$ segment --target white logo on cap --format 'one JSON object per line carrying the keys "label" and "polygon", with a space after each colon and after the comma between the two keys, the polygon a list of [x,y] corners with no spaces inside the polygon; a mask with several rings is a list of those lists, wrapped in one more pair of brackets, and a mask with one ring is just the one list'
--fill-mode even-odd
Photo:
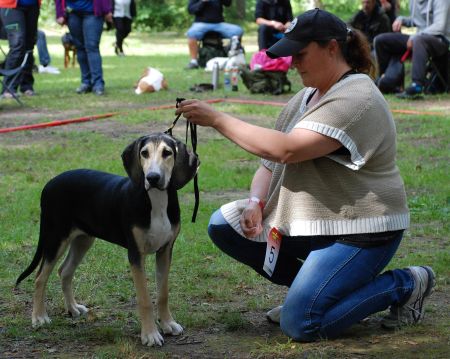
{"label": "white logo on cap", "polygon": [[292,31],[296,25],[297,23],[297,18],[294,18],[292,22],[291,22],[289,26],[285,31],[285,33],[288,33]]}

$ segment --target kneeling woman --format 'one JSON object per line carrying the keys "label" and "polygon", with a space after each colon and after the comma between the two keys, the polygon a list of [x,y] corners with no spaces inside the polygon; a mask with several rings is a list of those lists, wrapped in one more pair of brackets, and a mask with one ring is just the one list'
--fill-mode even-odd
{"label": "kneeling woman", "polygon": [[[228,203],[213,214],[208,230],[213,242],[223,251],[237,260],[250,266],[274,283],[288,286],[289,290],[283,305],[268,312],[269,319],[279,322],[284,333],[295,340],[306,341],[336,337],[353,324],[373,313],[390,308],[391,312],[384,324],[393,326],[400,322],[415,323],[423,318],[423,300],[430,294],[435,282],[432,268],[418,266],[381,272],[394,255],[409,224],[409,215],[403,182],[396,164],[396,130],[392,115],[384,98],[368,75],[372,68],[369,45],[360,33],[349,29],[343,21],[326,11],[314,9],[295,18],[283,38],[267,50],[269,57],[293,56],[293,63],[306,87],[292,98],[281,113],[273,130],[252,125],[215,110],[203,102],[192,100],[184,101],[177,111],[196,124],[212,127],[247,151],[262,158],[261,164],[252,181],[249,199]],[[275,232],[274,227],[282,237],[276,265],[272,268],[276,249],[269,253],[265,264],[267,238]],[[268,274],[262,268],[266,264]]]}

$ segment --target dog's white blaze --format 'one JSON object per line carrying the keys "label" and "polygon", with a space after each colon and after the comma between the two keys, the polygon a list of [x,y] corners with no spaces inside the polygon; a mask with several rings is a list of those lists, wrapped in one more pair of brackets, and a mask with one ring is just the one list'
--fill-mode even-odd
{"label": "dog's white blaze", "polygon": [[149,229],[145,229],[134,227],[133,231],[141,253],[146,254],[154,253],[169,242],[174,238],[174,231],[168,218],[167,213],[168,197],[167,192],[156,189],[150,189],[148,192],[152,205],[151,216],[151,223]]}

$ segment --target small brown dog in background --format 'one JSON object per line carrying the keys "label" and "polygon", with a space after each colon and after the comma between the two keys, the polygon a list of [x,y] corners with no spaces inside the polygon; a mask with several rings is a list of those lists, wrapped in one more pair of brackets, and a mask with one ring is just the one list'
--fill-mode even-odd
{"label": "small brown dog in background", "polygon": [[[74,67],[75,66],[76,58],[77,51],[75,46],[73,43],[71,34],[68,32],[63,35],[61,39],[64,49],[64,68],[68,68],[70,62],[72,59],[72,67]],[[71,57],[70,52],[72,52],[72,56]]]}

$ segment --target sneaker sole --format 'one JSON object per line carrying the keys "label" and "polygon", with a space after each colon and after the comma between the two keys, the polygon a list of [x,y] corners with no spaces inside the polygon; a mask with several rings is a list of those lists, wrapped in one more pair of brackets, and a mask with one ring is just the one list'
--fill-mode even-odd
{"label": "sneaker sole", "polygon": [[435,275],[435,274],[432,268],[428,266],[420,266],[425,269],[429,278],[427,287],[425,291],[423,296],[426,297],[428,297],[432,292],[436,284]]}

